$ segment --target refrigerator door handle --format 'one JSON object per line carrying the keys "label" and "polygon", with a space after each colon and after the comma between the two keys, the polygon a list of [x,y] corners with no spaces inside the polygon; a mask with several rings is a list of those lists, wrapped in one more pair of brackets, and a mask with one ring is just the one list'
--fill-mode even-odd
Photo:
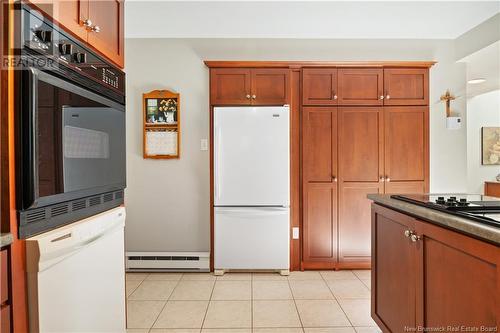
{"label": "refrigerator door handle", "polygon": [[219,169],[221,164],[220,163],[221,138],[221,129],[216,124],[215,126],[215,147],[214,151],[215,159],[215,163],[214,188],[216,201],[219,201],[220,197],[220,178]]}

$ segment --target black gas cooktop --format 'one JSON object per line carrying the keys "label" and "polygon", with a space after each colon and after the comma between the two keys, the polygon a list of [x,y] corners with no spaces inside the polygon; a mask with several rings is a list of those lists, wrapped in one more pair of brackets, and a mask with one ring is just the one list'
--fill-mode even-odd
{"label": "black gas cooktop", "polygon": [[445,212],[454,215],[471,219],[479,222],[500,228],[500,199],[481,195],[459,194],[439,194],[435,195],[429,194],[413,194],[409,195],[392,195],[391,198],[404,201],[428,208]]}

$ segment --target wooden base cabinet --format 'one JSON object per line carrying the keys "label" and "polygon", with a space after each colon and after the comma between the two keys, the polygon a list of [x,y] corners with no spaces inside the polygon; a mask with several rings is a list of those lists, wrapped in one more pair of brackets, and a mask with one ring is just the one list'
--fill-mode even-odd
{"label": "wooden base cabinet", "polygon": [[372,218],[372,250],[373,254],[372,283],[372,316],[384,332],[404,332],[411,328],[467,327],[475,329],[500,327],[500,247],[391,210],[373,203]]}

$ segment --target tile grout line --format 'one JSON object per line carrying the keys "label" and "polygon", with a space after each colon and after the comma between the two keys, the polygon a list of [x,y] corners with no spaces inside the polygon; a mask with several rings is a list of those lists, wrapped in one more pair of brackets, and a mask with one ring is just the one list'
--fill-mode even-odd
{"label": "tile grout line", "polygon": [[[355,330],[354,326],[352,322],[343,308],[339,300],[335,295],[328,284],[328,283],[322,274],[320,273],[321,276],[323,280],[327,286],[330,292],[339,306],[341,310],[344,314],[346,318],[350,324],[353,329]],[[351,273],[354,274],[352,271],[351,269]]]}
{"label": "tile grout line", "polygon": [[215,287],[216,284],[218,279],[215,276],[214,284],[213,284],[209,299],[207,305],[207,306],[202,322],[200,329],[200,331],[201,333],[204,327],[205,322],[209,307],[212,301],[213,294]]}
{"label": "tile grout line", "polygon": [[294,294],[290,284],[290,280],[291,279],[287,278],[288,287],[289,287],[291,295],[292,295],[292,299],[294,303],[294,304],[301,327],[302,332],[306,332],[305,331],[301,316],[300,315]]}
{"label": "tile grout line", "polygon": [[178,279],[176,284],[169,295],[164,305],[158,314],[156,318],[153,323],[149,329],[149,331],[151,331],[158,320],[159,317],[164,310],[168,303],[175,289],[178,285],[182,279],[184,275],[184,273],[182,273],[179,279]]}
{"label": "tile grout line", "polygon": [[251,281],[250,279],[251,287],[251,296],[250,294],[251,302],[251,319],[250,328],[252,333],[253,333],[254,327],[254,318],[253,309],[254,305],[253,292],[253,273],[250,273],[250,275]]}

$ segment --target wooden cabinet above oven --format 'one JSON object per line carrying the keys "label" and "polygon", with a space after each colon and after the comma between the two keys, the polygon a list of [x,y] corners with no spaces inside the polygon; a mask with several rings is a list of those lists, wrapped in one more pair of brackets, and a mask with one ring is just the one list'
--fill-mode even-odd
{"label": "wooden cabinet above oven", "polygon": [[31,2],[44,11],[73,34],[78,37],[120,67],[124,67],[124,0],[31,0]]}

